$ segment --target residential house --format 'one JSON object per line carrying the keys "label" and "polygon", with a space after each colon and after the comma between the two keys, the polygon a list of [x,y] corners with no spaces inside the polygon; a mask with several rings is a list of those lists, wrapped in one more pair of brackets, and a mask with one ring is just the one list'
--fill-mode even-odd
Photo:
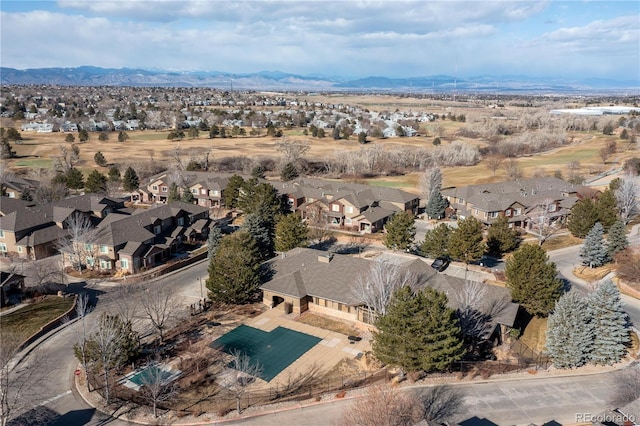
{"label": "residential house", "polygon": [[[427,286],[447,294],[449,306],[456,309],[460,303],[458,295],[462,296],[465,280],[438,273],[428,266],[422,258],[412,257],[378,260],[370,260],[305,248],[296,248],[271,260],[266,264],[272,271],[272,279],[261,286],[264,304],[269,307],[295,313],[309,311],[366,324],[373,323],[370,311],[355,290],[358,279],[366,278],[374,261],[391,262],[417,275],[421,286]],[[509,291],[502,287],[479,284],[487,287],[485,294],[487,306],[499,302],[505,307],[492,320],[494,338],[502,339],[514,323],[519,306],[511,301]]]}
{"label": "residential house", "polygon": [[117,269],[130,273],[134,273],[144,269],[150,268],[167,261],[170,257],[178,252],[185,241],[206,239],[211,222],[208,216],[208,209],[196,205],[178,202],[147,209],[140,209],[131,215],[126,215],[114,213],[108,216],[97,226],[96,252],[95,266],[104,270]]}
{"label": "residential house", "polygon": [[386,222],[391,219],[396,212],[405,211],[416,214],[419,203],[419,197],[413,194],[393,188],[388,188],[317,179],[302,178],[287,182],[272,182],[278,191],[285,196],[292,211],[296,211],[305,219],[315,224],[325,223],[331,226],[362,233],[374,233],[382,230]]}
{"label": "residential house", "polygon": [[578,199],[579,187],[575,186],[555,177],[545,177],[496,183],[481,184],[459,187],[446,188],[441,191],[443,196],[449,201],[450,207],[449,215],[464,218],[472,216],[488,226],[501,215],[506,216],[513,227],[530,228],[537,225],[540,220],[546,220],[548,224],[564,221],[569,214],[571,208]]}
{"label": "residential house", "polygon": [[26,194],[33,194],[36,189],[39,185],[39,182],[34,180],[28,179],[13,175],[9,175],[2,178],[0,184],[4,190],[7,197],[12,198],[22,198]]}
{"label": "residential house", "polygon": [[180,193],[187,188],[194,197],[196,204],[203,207],[214,208],[223,207],[224,191],[232,174],[228,173],[217,173],[194,171],[184,171],[178,176],[174,176],[169,172],[160,173],[150,177],[147,184],[141,187],[138,191],[138,196],[141,201],[147,203],[166,203],[168,198],[171,182],[177,181]]}

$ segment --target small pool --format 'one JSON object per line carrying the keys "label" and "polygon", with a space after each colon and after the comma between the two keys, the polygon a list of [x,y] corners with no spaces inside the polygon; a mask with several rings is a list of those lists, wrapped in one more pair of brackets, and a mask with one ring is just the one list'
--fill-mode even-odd
{"label": "small pool", "polygon": [[167,366],[160,364],[151,364],[139,370],[134,371],[121,380],[120,383],[127,387],[137,391],[146,384],[157,383],[159,382],[164,385],[171,382],[176,379],[181,375],[181,371],[171,369]]}

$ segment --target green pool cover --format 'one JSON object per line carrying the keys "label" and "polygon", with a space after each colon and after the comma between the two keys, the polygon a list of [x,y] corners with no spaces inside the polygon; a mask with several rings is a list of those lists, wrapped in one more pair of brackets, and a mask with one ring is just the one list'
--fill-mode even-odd
{"label": "green pool cover", "polygon": [[320,341],[320,338],[282,327],[278,327],[270,332],[266,332],[246,325],[241,325],[212,342],[211,347],[230,354],[237,350],[248,355],[253,363],[259,364],[263,369],[260,377],[269,383],[272,379]]}

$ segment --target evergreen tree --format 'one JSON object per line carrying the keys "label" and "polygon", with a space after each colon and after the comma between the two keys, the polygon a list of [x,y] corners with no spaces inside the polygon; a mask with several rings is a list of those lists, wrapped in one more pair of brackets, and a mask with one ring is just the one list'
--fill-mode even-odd
{"label": "evergreen tree", "polygon": [[261,260],[269,259],[274,256],[275,238],[274,225],[270,222],[266,221],[262,215],[255,213],[246,215],[242,228],[242,229],[248,233],[255,241],[258,252]]}
{"label": "evergreen tree", "polygon": [[3,159],[7,159],[16,157],[16,153],[13,149],[7,138],[4,138],[0,139],[0,158]]}
{"label": "evergreen tree", "polygon": [[284,252],[288,251],[296,247],[304,247],[307,241],[309,231],[307,225],[298,214],[293,213],[281,217],[276,226],[275,233],[275,248],[277,251]]}
{"label": "evergreen tree", "polygon": [[553,361],[553,365],[558,368],[575,368],[584,365],[589,359],[589,354],[592,350],[594,335],[593,329],[590,319],[587,302],[576,292],[571,292],[562,296],[556,303],[553,313],[548,318],[546,334],[546,348]]}
{"label": "evergreen tree", "polygon": [[103,154],[99,151],[95,153],[94,157],[94,161],[97,165],[101,167],[105,167],[107,165],[107,161]]}
{"label": "evergreen tree", "polygon": [[488,251],[498,256],[516,249],[519,243],[519,237],[518,232],[514,229],[509,227],[509,223],[507,217],[501,214],[490,226],[488,230],[487,243]]}
{"label": "evergreen tree", "polygon": [[167,203],[175,202],[181,200],[180,192],[178,186],[175,182],[172,182],[169,186],[169,190],[167,199]]}
{"label": "evergreen tree", "polygon": [[208,256],[207,258],[210,260],[214,257],[217,251],[223,236],[220,227],[214,225],[209,231],[207,242]]}
{"label": "evergreen tree", "polygon": [[485,251],[486,247],[483,241],[482,224],[472,216],[458,221],[457,228],[453,229],[450,236],[448,250],[450,255],[455,259],[462,261],[467,265],[472,262],[481,258]]}
{"label": "evergreen tree", "polygon": [[106,133],[102,132],[101,132],[98,137],[98,140],[102,142],[107,141],[108,139],[108,135]]}
{"label": "evergreen tree", "polygon": [[252,169],[251,174],[251,176],[256,179],[264,179],[265,177],[265,168],[261,165],[257,165]]}
{"label": "evergreen tree", "polygon": [[226,187],[223,193],[223,197],[225,208],[232,209],[238,207],[238,199],[241,188],[245,185],[245,181],[241,176],[237,175],[232,175],[229,179]]}
{"label": "evergreen tree", "polygon": [[548,315],[561,295],[563,287],[562,281],[556,278],[557,272],[555,264],[548,261],[548,256],[541,246],[529,244],[525,244],[515,251],[511,258],[507,260],[505,273],[507,280],[507,285],[511,290],[512,299],[522,305],[530,314],[543,317]]}
{"label": "evergreen tree", "polygon": [[340,131],[339,127],[335,126],[332,132],[332,136],[334,140],[339,140],[340,138]]}
{"label": "evergreen tree", "polygon": [[124,142],[128,140],[129,139],[129,135],[124,131],[120,131],[118,135],[118,141],[120,142]]}
{"label": "evergreen tree", "polygon": [[238,207],[242,209],[245,214],[257,214],[263,217],[264,221],[274,228],[276,216],[283,211],[282,204],[282,199],[273,185],[266,183],[259,183],[256,179],[251,179],[245,183],[238,200]]}
{"label": "evergreen tree", "polygon": [[139,185],[139,179],[137,174],[132,167],[128,167],[125,172],[123,178],[123,187],[125,191],[134,191],[138,189]]}
{"label": "evergreen tree", "polygon": [[611,227],[608,234],[607,239],[607,247],[610,260],[614,258],[615,254],[625,249],[629,246],[629,242],[626,235],[626,231],[625,226],[622,220],[617,220]]}
{"label": "evergreen tree", "polygon": [[426,231],[425,238],[420,247],[420,251],[423,256],[434,258],[443,257],[448,257],[449,254],[448,249],[450,237],[452,229],[446,223],[442,223],[432,229]]}
{"label": "evergreen tree", "polygon": [[223,303],[238,304],[250,303],[254,300],[259,292],[260,278],[260,255],[257,249],[255,240],[246,231],[239,231],[222,239],[214,257],[211,259],[208,271],[209,275],[206,285],[209,290],[209,298],[214,301]]}
{"label": "evergreen tree", "polygon": [[81,189],[85,187],[84,177],[81,171],[75,168],[71,168],[65,175],[65,182],[66,186],[70,189],[77,190]]}
{"label": "evergreen tree", "polygon": [[89,135],[88,131],[84,129],[80,129],[79,132],[78,137],[80,142],[85,142],[89,139]]}
{"label": "evergreen tree", "polygon": [[405,371],[443,371],[462,358],[464,351],[462,335],[454,310],[448,307],[446,295],[431,288],[427,287],[415,294],[407,285],[396,291],[388,307],[386,314],[379,316],[375,324],[378,330],[374,332],[372,348],[377,358],[386,364],[397,365]]}
{"label": "evergreen tree", "polygon": [[594,330],[593,346],[590,355],[591,361],[596,364],[606,364],[610,365],[619,361],[625,356],[628,343],[630,339],[627,317],[622,305],[618,288],[610,279],[599,284],[597,288],[590,296],[588,301],[589,311]]}
{"label": "evergreen tree", "polygon": [[614,192],[610,189],[607,188],[600,196],[596,202],[595,205],[598,217],[598,220],[601,224],[606,232],[608,232],[609,228],[615,223],[618,218],[618,213],[617,201]]}
{"label": "evergreen tree", "polygon": [[584,238],[593,227],[598,220],[598,212],[595,203],[590,199],[581,199],[572,208],[568,223],[568,229],[575,237]]}
{"label": "evergreen tree", "polygon": [[361,144],[366,144],[367,142],[367,134],[363,131],[361,131],[358,135],[358,142]]}
{"label": "evergreen tree", "polygon": [[444,216],[445,210],[448,206],[448,202],[441,194],[440,190],[437,189],[431,192],[430,197],[426,206],[425,212],[430,219],[442,219]]}
{"label": "evergreen tree", "polygon": [[105,175],[94,169],[88,176],[85,185],[85,190],[90,193],[105,193],[107,190],[107,179]]}
{"label": "evergreen tree", "polygon": [[280,175],[282,181],[286,182],[294,179],[299,176],[298,171],[294,163],[288,162],[283,168]]}
{"label": "evergreen tree", "polygon": [[192,193],[189,189],[188,187],[184,187],[182,192],[181,201],[185,203],[192,204],[194,204],[193,203],[195,199]]}
{"label": "evergreen tree", "polygon": [[108,180],[111,182],[120,182],[121,178],[120,170],[117,166],[113,166],[109,168],[108,176]]}
{"label": "evergreen tree", "polygon": [[604,228],[598,221],[589,232],[584,241],[579,254],[583,265],[593,268],[602,266],[609,261],[609,253],[604,238]]}
{"label": "evergreen tree", "polygon": [[411,213],[403,211],[395,214],[392,218],[386,225],[386,233],[384,237],[384,245],[389,248],[397,250],[405,250],[409,248],[413,241],[416,233],[415,222],[415,218]]}

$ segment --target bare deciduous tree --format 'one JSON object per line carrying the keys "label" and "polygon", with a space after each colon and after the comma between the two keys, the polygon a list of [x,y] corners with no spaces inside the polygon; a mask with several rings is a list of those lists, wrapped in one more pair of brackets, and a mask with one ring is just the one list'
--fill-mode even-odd
{"label": "bare deciduous tree", "polygon": [[116,312],[125,324],[129,325],[134,330],[136,323],[139,319],[140,302],[138,300],[140,297],[140,292],[142,289],[136,286],[123,285],[114,292],[115,313]]}
{"label": "bare deciduous tree", "polygon": [[78,340],[76,347],[79,355],[80,361],[87,377],[87,390],[91,391],[90,381],[88,380],[89,362],[87,343],[88,339],[86,320],[86,315],[91,311],[88,294],[84,293],[79,295],[76,302],[76,315],[80,322],[80,326]]}
{"label": "bare deciduous tree", "polygon": [[626,225],[635,219],[640,213],[640,186],[637,182],[637,178],[629,174],[621,180],[620,185],[615,194],[621,217],[625,225]]}
{"label": "bare deciduous tree", "polygon": [[426,169],[420,178],[420,185],[421,191],[425,199],[429,200],[434,192],[441,190],[442,180],[442,173],[439,167],[434,166]]}
{"label": "bare deciduous tree", "polygon": [[122,356],[121,352],[124,338],[122,327],[122,323],[119,317],[103,314],[99,321],[97,329],[93,335],[91,340],[95,345],[96,356],[100,364],[100,367],[104,382],[104,394],[105,402],[108,406],[111,400],[111,391],[112,387],[111,378],[111,372],[112,368],[116,367]]}
{"label": "bare deciduous tree", "polygon": [[161,357],[156,353],[148,362],[141,376],[142,387],[140,395],[152,404],[153,412],[154,417],[158,418],[157,408],[158,404],[173,399],[177,393],[175,382],[167,380],[166,372],[161,367]]}
{"label": "bare deciduous tree", "polygon": [[494,177],[496,173],[496,172],[502,163],[503,159],[497,156],[494,156],[487,159],[487,167],[492,171],[493,175]]}
{"label": "bare deciduous tree", "polygon": [[283,138],[280,142],[277,143],[277,151],[282,153],[284,156],[283,160],[284,164],[297,161],[300,158],[311,148],[309,142],[296,140],[291,140],[287,138]]}
{"label": "bare deciduous tree", "polygon": [[29,284],[39,288],[43,289],[56,282],[60,282],[61,275],[61,271],[58,259],[55,257],[49,257],[39,260],[34,260],[25,262],[24,269],[24,273],[28,278]]}
{"label": "bare deciduous tree", "polygon": [[[38,406],[43,398],[41,384],[47,375],[46,363],[43,358],[43,353],[37,351],[32,353],[25,364],[17,365],[15,357],[19,352],[23,337],[11,332],[0,329],[0,426],[7,426],[11,420]],[[39,414],[36,410],[32,410],[29,415],[32,424],[44,424],[46,419],[36,418]]]}
{"label": "bare deciduous tree", "polygon": [[229,388],[233,393],[236,399],[238,413],[242,413],[241,400],[246,391],[247,386],[255,380],[263,371],[263,367],[257,363],[253,363],[248,355],[238,350],[234,350],[232,353],[232,360],[230,366],[232,367],[233,371]]}
{"label": "bare deciduous tree", "polygon": [[62,145],[59,146],[60,155],[56,160],[56,167],[64,173],[66,173],[80,162],[79,149],[77,145],[71,144],[69,147]]}
{"label": "bare deciduous tree", "polygon": [[422,413],[422,418],[426,421],[428,425],[436,425],[449,424],[449,422],[456,420],[456,416],[464,414],[466,410],[463,391],[446,386],[441,385],[425,389],[419,397],[421,403]]}
{"label": "bare deciduous tree", "polygon": [[419,400],[410,394],[399,389],[388,385],[378,385],[368,388],[364,397],[356,399],[353,403],[344,410],[340,423],[346,425],[369,426],[407,426],[415,424],[420,420],[422,414]]}
{"label": "bare deciduous tree", "polygon": [[407,286],[415,289],[420,283],[420,277],[416,274],[400,267],[400,266],[379,261],[374,261],[371,265],[368,275],[358,277],[352,291],[354,295],[366,305],[370,316],[377,315],[384,315],[395,291],[400,288]]}
{"label": "bare deciduous tree", "polygon": [[161,343],[164,342],[164,333],[170,321],[175,318],[180,308],[181,302],[179,297],[170,286],[168,284],[145,288],[145,293],[139,300],[144,317],[149,320],[158,335]]}
{"label": "bare deciduous tree", "polygon": [[530,231],[534,233],[538,236],[538,244],[541,245],[548,239],[561,229],[557,222],[553,219],[553,215],[557,208],[555,200],[547,198],[543,200],[526,213],[526,214],[530,221]]}
{"label": "bare deciduous tree", "polygon": [[491,319],[488,314],[482,311],[485,303],[486,289],[486,285],[476,282],[466,281],[460,291],[455,294],[458,304],[457,315],[461,329],[464,335],[474,340],[485,340],[490,332],[490,323]]}
{"label": "bare deciduous tree", "polygon": [[515,181],[519,180],[522,176],[522,170],[515,159],[510,159],[505,166],[508,178]]}
{"label": "bare deciduous tree", "polygon": [[95,257],[97,231],[93,226],[89,218],[85,215],[76,211],[65,221],[67,233],[67,236],[59,240],[56,244],[58,250],[64,256],[68,256],[70,261],[75,265],[78,271],[82,271],[82,267],[88,260],[93,262]]}

